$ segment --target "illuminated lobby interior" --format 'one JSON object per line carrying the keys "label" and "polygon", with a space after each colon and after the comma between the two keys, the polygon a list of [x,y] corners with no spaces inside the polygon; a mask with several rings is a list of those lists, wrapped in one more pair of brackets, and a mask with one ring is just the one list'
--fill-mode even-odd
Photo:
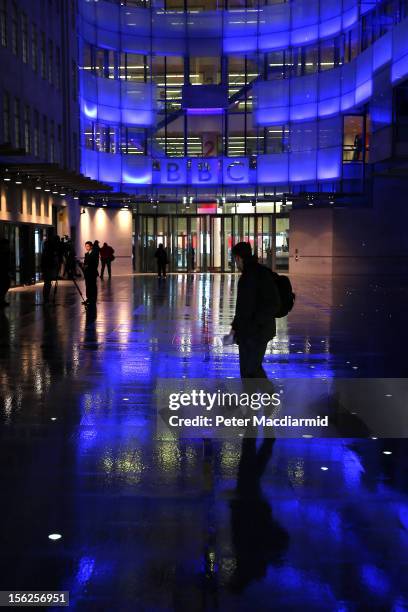
{"label": "illuminated lobby interior", "polygon": [[[379,379],[406,378],[408,225],[406,190],[408,171],[408,0],[37,0],[0,0],[0,239],[7,238],[11,251],[11,287],[8,307],[0,310],[0,468],[3,484],[0,589],[69,590],[72,609],[89,612],[292,611],[408,610],[408,594],[405,582],[408,503],[406,440],[382,437],[367,428],[352,408],[332,439],[279,439],[256,444],[243,440],[174,440],[157,437],[154,391],[158,379],[239,379],[238,348],[221,346],[233,318],[239,275],[230,250],[237,241],[249,241],[260,263],[290,277],[297,297],[293,311],[278,323],[277,333],[266,352],[265,369],[270,379]],[[41,255],[44,241],[56,234],[70,237],[80,259],[87,240],[107,242],[115,249],[112,280],[97,281],[99,294],[95,317],[85,310],[72,282],[60,279],[52,306],[42,305]],[[160,243],[167,249],[169,274],[165,283],[157,281],[155,252]],[[249,488],[236,492],[249,473]]]}

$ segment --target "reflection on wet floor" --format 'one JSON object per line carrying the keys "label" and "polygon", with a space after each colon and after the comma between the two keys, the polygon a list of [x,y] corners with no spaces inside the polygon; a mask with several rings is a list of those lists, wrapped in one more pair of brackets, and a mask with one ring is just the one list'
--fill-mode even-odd
{"label": "reflection on wet floor", "polygon": [[[237,275],[172,275],[164,283],[151,276],[120,277],[104,283],[96,315],[87,316],[72,285],[61,282],[55,307],[41,306],[41,287],[11,293],[9,310],[0,313],[1,456],[1,589],[69,590],[74,610],[182,610],[304,610],[405,610],[408,606],[406,551],[408,542],[407,445],[404,440],[349,439],[253,441],[157,440],[152,394],[156,377],[238,377],[237,347],[222,348],[220,338],[228,331],[234,307]],[[404,354],[408,334],[405,322],[406,284],[387,279],[294,279],[298,301],[288,320],[279,321],[277,338],[270,345],[266,360],[266,371],[272,377],[407,377],[407,364]],[[62,534],[59,540],[49,540],[49,534]]]}

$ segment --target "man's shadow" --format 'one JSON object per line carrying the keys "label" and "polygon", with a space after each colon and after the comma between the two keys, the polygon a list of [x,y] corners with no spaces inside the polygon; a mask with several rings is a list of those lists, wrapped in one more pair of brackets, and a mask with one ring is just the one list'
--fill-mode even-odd
{"label": "man's shadow", "polygon": [[265,438],[257,449],[257,438],[244,438],[242,442],[242,448],[238,471],[236,497],[231,503],[231,517],[232,539],[236,560],[235,572],[231,580],[230,589],[239,594],[254,580],[259,580],[266,577],[268,565],[281,563],[289,543],[289,533],[274,519],[270,504],[262,492],[261,479],[272,455],[275,439],[271,438]]}

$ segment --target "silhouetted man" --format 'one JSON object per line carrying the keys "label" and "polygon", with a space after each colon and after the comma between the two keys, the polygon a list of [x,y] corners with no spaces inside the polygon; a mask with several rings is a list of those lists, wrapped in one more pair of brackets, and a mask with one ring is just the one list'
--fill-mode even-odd
{"label": "silhouetted man", "polygon": [[111,264],[114,258],[114,249],[105,242],[100,250],[101,270],[101,280],[103,280],[105,268],[106,267],[108,271],[108,278],[111,279]]}
{"label": "silhouetted man", "polygon": [[99,252],[97,255],[90,240],[85,243],[85,251],[86,251],[84,259],[83,267],[86,289],[86,296],[87,298],[86,303],[91,306],[96,305],[97,297],[97,280],[98,272]]}
{"label": "silhouetted man", "polygon": [[43,288],[43,296],[44,304],[48,304],[53,281],[57,281],[60,268],[59,251],[59,243],[51,239],[46,239],[43,244],[41,256],[41,266],[42,278],[44,283]]}
{"label": "silhouetted man", "polygon": [[158,276],[160,279],[162,276],[166,279],[167,254],[163,246],[163,244],[159,244],[157,251],[156,249],[155,257],[157,261]]}
{"label": "silhouetted man", "polygon": [[231,332],[239,346],[240,371],[242,379],[253,378],[267,378],[262,363],[268,343],[276,334],[276,327],[275,316],[280,307],[280,298],[278,289],[274,281],[273,272],[268,268],[258,263],[257,258],[252,255],[251,244],[244,242],[240,242],[233,247],[232,252],[237,267],[242,273],[238,283],[238,291],[235,316],[232,325]]}

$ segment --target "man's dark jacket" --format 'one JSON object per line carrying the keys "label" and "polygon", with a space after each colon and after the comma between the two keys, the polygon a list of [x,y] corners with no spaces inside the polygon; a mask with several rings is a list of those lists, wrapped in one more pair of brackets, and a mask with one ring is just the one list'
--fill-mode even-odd
{"label": "man's dark jacket", "polygon": [[84,259],[84,263],[83,268],[85,278],[96,278],[98,275],[98,257],[92,249],[91,251],[86,253]]}
{"label": "man's dark jacket", "polygon": [[235,315],[232,325],[236,340],[239,344],[240,339],[251,338],[261,341],[268,341],[274,337],[276,333],[275,313],[280,309],[280,298],[272,270],[258,263],[254,256],[244,261],[244,268],[238,283],[238,291]]}

